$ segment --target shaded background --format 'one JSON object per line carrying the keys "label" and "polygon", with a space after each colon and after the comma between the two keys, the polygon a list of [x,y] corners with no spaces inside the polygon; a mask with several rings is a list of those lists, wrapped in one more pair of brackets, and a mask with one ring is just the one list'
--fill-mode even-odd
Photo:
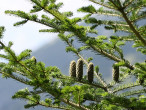
{"label": "shaded background", "polygon": [[[30,22],[29,22],[25,25],[17,28],[13,27],[12,24],[17,21],[22,20],[20,19],[15,17],[9,16],[4,15],[4,10],[9,10],[7,9],[16,10],[24,10],[27,12],[31,9],[32,5],[28,1],[30,0],[14,0],[12,1],[8,0],[3,1],[0,1],[0,26],[5,26],[7,30],[4,35],[5,36],[3,41],[6,43],[9,41],[13,41],[14,43],[13,49],[17,52],[15,53],[19,53],[23,50],[28,48],[33,50],[32,56],[36,57],[38,61],[42,61],[43,62],[48,66],[55,66],[59,67],[63,74],[69,75],[68,74],[68,70],[70,61],[73,60],[77,60],[77,58],[74,54],[65,52],[65,48],[66,46],[63,41],[60,40],[57,36],[57,34],[39,33],[38,30],[46,28],[47,27],[41,25]],[[26,86],[12,79],[4,79],[0,78],[0,110],[24,110],[23,106],[27,103],[26,102],[21,100],[12,100],[11,97],[17,90],[25,88]],[[95,59],[92,61],[95,65],[99,65],[100,69],[100,73],[102,73],[108,83],[109,82],[113,79],[111,77],[112,73],[112,69],[111,67],[114,62],[98,55],[90,51],[86,52],[83,52],[84,57],[92,57]],[[143,61],[144,57],[144,56],[139,53],[136,53],[136,50],[132,48],[130,43],[127,44],[127,45],[123,47],[125,55],[125,58],[129,60],[132,64],[137,61]],[[71,2],[71,0],[67,0],[66,2],[65,0],[65,7],[61,10],[63,11],[67,11],[71,10],[74,11],[82,5],[89,5],[89,2],[88,2],[84,0],[74,0],[74,2]],[[103,27],[99,27],[98,29],[99,33],[98,32],[99,35],[103,34],[109,36],[114,32],[110,31],[105,31]],[[35,110],[51,110],[51,108],[47,109],[43,107],[36,107]],[[78,13],[80,14],[75,13],[75,16],[81,16],[84,14]],[[101,19],[105,19],[102,17],[98,18]],[[28,110],[33,110],[33,108],[32,108]],[[0,59],[1,62],[3,60],[1,59]],[[60,0],[58,1],[62,1],[64,0]]]}

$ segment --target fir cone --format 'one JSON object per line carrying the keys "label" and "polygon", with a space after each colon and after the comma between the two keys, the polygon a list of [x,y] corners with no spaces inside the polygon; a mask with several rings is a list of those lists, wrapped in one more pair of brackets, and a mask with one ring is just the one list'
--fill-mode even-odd
{"label": "fir cone", "polygon": [[93,81],[94,70],[94,66],[93,63],[89,63],[87,70],[87,74],[89,83],[92,83]]}
{"label": "fir cone", "polygon": [[70,76],[72,77],[76,77],[76,62],[75,61],[71,61],[69,71]]}
{"label": "fir cone", "polygon": [[116,82],[118,82],[119,78],[119,66],[114,66],[113,69],[113,80]]}
{"label": "fir cone", "polygon": [[83,76],[83,63],[82,59],[78,59],[76,67],[76,76],[79,81],[81,81],[81,80]]}
{"label": "fir cone", "polygon": [[37,61],[35,57],[34,56],[30,59],[34,62],[35,65],[37,62]]}

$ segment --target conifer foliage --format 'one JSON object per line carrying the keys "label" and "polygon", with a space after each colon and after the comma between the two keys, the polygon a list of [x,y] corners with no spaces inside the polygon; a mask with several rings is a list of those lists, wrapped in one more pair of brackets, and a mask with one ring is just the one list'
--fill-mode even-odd
{"label": "conifer foliage", "polygon": [[[47,66],[42,62],[37,62],[37,59],[34,57],[31,58],[31,50],[24,50],[18,56],[12,49],[13,43],[4,44],[0,39],[0,48],[5,53],[0,53],[0,57],[8,61],[5,62],[0,62],[0,72],[4,78],[10,78],[14,79],[19,82],[27,85],[33,87],[33,91],[27,88],[20,90],[11,97],[16,100],[17,98],[27,100],[28,103],[23,107],[27,108],[34,107],[39,105],[52,108],[56,108],[68,110],[138,110],[146,110],[146,61],[138,62],[132,65],[125,57],[122,50],[121,46],[126,45],[127,42],[131,42],[133,45],[132,47],[142,54],[146,56],[146,25],[144,24],[140,25],[141,20],[145,19],[146,15],[146,1],[144,0],[88,0],[98,6],[100,5],[102,7],[98,8],[91,5],[82,7],[78,11],[87,14],[83,17],[73,17],[73,12],[60,12],[59,10],[64,3],[59,3],[54,0],[30,0],[34,5],[30,13],[28,13],[21,11],[16,11],[8,10],[4,13],[16,16],[22,18],[22,20],[14,24],[14,26],[22,25],[30,21],[32,21],[43,25],[48,26],[48,29],[41,29],[40,32],[45,32],[58,33],[59,38],[66,43],[66,52],[73,52],[79,59],[76,64],[73,60],[70,65],[70,76],[64,75],[57,67]],[[91,62],[92,58],[87,59],[82,55],[81,51],[85,50],[91,50],[97,54],[107,58],[115,62],[113,66],[113,80],[109,84],[104,79],[99,71],[100,69],[97,64],[95,67]],[[106,30],[113,30],[114,32],[112,36],[108,37],[109,36],[98,35],[96,27],[103,25]],[[84,45],[78,48],[75,47],[74,42],[74,38]],[[100,20],[95,17],[101,15],[108,16],[106,20]],[[4,31],[5,31],[4,27],[0,27],[0,38],[2,39]],[[43,10],[46,14],[41,15],[41,18],[37,16],[36,12],[39,12]],[[134,82],[129,82],[127,81],[129,77],[135,77]],[[87,26],[80,25],[79,26],[79,22],[85,22]],[[83,70],[83,64],[87,69],[87,74]],[[40,97],[42,93],[47,94],[45,98]],[[116,20],[107,19],[108,17],[118,18]],[[125,32],[126,34],[122,35],[117,32]],[[97,37],[92,36],[94,33]]]}

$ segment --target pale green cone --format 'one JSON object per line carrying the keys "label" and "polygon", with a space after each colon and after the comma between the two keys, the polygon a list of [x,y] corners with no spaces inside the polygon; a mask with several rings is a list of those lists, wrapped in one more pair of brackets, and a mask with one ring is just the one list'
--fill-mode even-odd
{"label": "pale green cone", "polygon": [[87,70],[87,74],[89,83],[92,83],[93,81],[94,70],[94,66],[93,63],[89,63]]}
{"label": "pale green cone", "polygon": [[30,59],[34,62],[35,65],[37,62],[37,61],[35,57],[34,56]]}
{"label": "pale green cone", "polygon": [[81,80],[83,76],[83,63],[82,59],[78,59],[76,67],[76,76],[79,81],[81,81]]}
{"label": "pale green cone", "polygon": [[71,77],[76,77],[76,62],[75,61],[71,61],[70,64],[69,73]]}

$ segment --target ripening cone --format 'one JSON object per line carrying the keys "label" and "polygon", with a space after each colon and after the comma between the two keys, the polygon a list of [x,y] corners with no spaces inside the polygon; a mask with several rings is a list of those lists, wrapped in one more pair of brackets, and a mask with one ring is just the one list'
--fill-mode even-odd
{"label": "ripening cone", "polygon": [[94,70],[94,66],[93,63],[89,63],[87,70],[87,74],[89,83],[92,83],[93,81]]}
{"label": "ripening cone", "polygon": [[82,59],[78,59],[76,67],[76,76],[79,81],[81,81],[83,74],[83,63]]}
{"label": "ripening cone", "polygon": [[118,66],[114,66],[113,69],[113,80],[116,82],[118,82],[119,78],[119,67]]}
{"label": "ripening cone", "polygon": [[36,64],[37,62],[37,61],[35,57],[34,56],[30,59]]}
{"label": "ripening cone", "polygon": [[75,61],[71,61],[69,71],[70,76],[72,77],[76,77],[76,62]]}

